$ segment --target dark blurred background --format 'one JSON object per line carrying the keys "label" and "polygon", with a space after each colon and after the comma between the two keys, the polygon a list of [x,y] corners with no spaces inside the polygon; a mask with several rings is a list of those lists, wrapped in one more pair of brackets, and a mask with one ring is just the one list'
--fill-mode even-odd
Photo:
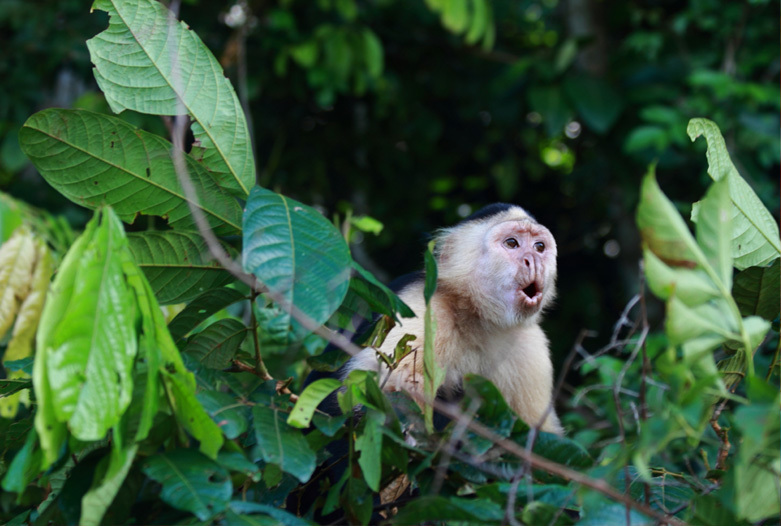
{"label": "dark blurred background", "polygon": [[[559,362],[584,328],[598,332],[590,347],[606,342],[627,300],[639,290],[638,264],[640,248],[634,217],[641,177],[655,160],[661,186],[688,218],[691,202],[700,198],[709,184],[703,139],[691,144],[685,126],[691,117],[708,117],[720,126],[737,167],[776,217],[779,209],[779,5],[778,1],[652,0],[641,1],[587,0],[494,1],[454,0],[250,0],[243,2],[192,0],[171,5],[220,60],[250,111],[260,184],[322,209],[329,217],[347,212],[374,217],[386,226],[379,236],[367,233],[354,237],[354,256],[384,280],[420,267],[428,232],[453,223],[486,204],[500,200],[520,204],[550,228],[559,241],[559,300],[545,322]],[[31,204],[65,216],[79,228],[89,213],[64,199],[41,179],[18,148],[17,131],[28,116],[46,106],[77,107],[109,112],[93,78],[85,41],[107,27],[105,13],[89,14],[89,0],[0,0],[0,189]],[[160,118],[127,113],[122,116],[136,125],[167,135]],[[474,10],[492,4],[492,18]]]}

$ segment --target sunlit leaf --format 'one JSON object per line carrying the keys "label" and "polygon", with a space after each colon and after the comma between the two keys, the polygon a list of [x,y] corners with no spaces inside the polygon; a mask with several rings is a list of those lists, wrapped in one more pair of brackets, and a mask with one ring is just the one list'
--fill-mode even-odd
{"label": "sunlit leaf", "polygon": [[637,223],[646,246],[660,259],[670,266],[691,268],[705,263],[705,258],[686,224],[671,201],[665,196],[659,187],[652,166],[647,174],[643,179],[640,202],[637,213]]}
{"label": "sunlit leaf", "polygon": [[781,243],[778,224],[751,188],[740,175],[731,160],[721,133],[717,125],[708,119],[697,118],[690,121],[686,131],[693,142],[700,134],[705,136],[707,143],[708,174],[716,181],[726,179],[729,186],[729,193],[733,204],[732,217],[733,238],[732,245],[736,268],[742,269],[752,266],[764,266],[781,255]]}
{"label": "sunlit leaf", "polygon": [[342,382],[334,378],[321,378],[308,385],[300,395],[286,422],[291,426],[303,429],[307,428],[318,405],[335,390],[342,386]]}
{"label": "sunlit leaf", "polygon": [[668,266],[650,250],[644,248],[644,269],[648,285],[652,292],[661,299],[666,300],[674,295],[686,305],[694,306],[699,305],[711,299],[718,297],[720,293],[708,276],[702,270]]}
{"label": "sunlit leaf", "polygon": [[[330,222],[314,209],[283,196],[256,186],[250,194],[244,217],[244,237],[243,265],[246,271],[251,272],[282,301],[280,308],[287,311],[292,304],[316,324],[322,324],[337,310],[347,292],[351,260],[349,250],[341,235]],[[291,314],[285,313],[286,318],[294,336],[300,338],[312,331],[304,328]]]}
{"label": "sunlit leaf", "polygon": [[193,450],[178,449],[150,457],[143,463],[143,470],[146,475],[162,485],[160,498],[174,508],[191,512],[201,520],[205,521],[226,509],[232,493],[232,487],[229,475],[224,469],[211,459]]}
{"label": "sunlit leaf", "polygon": [[[187,199],[174,167],[171,143],[153,134],[137,129],[118,118],[81,110],[47,109],[35,114],[26,121],[19,134],[21,147],[47,182],[69,199],[78,204],[93,209],[103,205],[111,205],[123,221],[131,224],[139,214],[162,216],[176,229],[195,230]],[[219,234],[235,234],[241,230],[241,209],[235,198],[218,186],[203,166],[188,155],[184,155],[185,165],[196,189],[198,199],[190,204],[202,210],[210,226]]]}
{"label": "sunlit leaf", "polygon": [[716,181],[709,189],[705,197],[701,200],[696,230],[696,239],[698,244],[709,263],[719,277],[725,289],[729,289],[732,285],[732,272],[733,263],[731,245],[732,224],[730,218],[730,203],[727,185],[725,181]]}
{"label": "sunlit leaf", "polygon": [[[135,302],[124,278],[121,253],[127,250],[127,242],[121,222],[110,209],[104,209],[91,220],[84,234],[84,247],[76,246],[66,255],[47,299],[38,333],[38,345],[34,372],[34,381],[39,405],[51,406],[56,422],[67,423],[72,435],[81,440],[97,440],[103,438],[109,429],[116,425],[130,401],[132,389],[132,368],[137,349],[135,326]],[[49,425],[43,411],[39,410],[36,417],[36,428],[42,437],[47,434]],[[46,309],[64,308],[53,326],[46,323]],[[52,459],[58,451],[44,447],[47,458]],[[45,368],[45,379],[35,373],[40,368]],[[63,281],[69,277],[73,278],[71,284]]]}
{"label": "sunlit leaf", "polygon": [[109,28],[87,42],[97,81],[113,111],[119,113],[126,109],[157,115],[179,115],[186,112],[193,120],[192,129],[198,146],[203,149],[199,160],[223,187],[240,196],[246,196],[255,180],[255,170],[250,138],[243,111],[235,92],[217,60],[194,32],[181,22],[162,4],[153,0],[96,0],[92,8],[110,13]]}

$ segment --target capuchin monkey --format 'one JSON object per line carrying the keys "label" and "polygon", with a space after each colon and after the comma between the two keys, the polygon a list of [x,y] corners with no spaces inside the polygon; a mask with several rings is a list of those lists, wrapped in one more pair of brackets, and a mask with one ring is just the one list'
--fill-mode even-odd
{"label": "capuchin monkey", "polygon": [[[488,379],[497,387],[513,410],[530,426],[538,426],[541,430],[561,435],[564,431],[552,405],[553,371],[547,338],[540,327],[540,316],[555,297],[557,247],[551,232],[519,206],[498,203],[487,206],[451,228],[443,229],[436,234],[435,255],[438,266],[437,290],[431,300],[437,324],[434,347],[436,361],[447,373],[437,397],[452,399],[461,389],[462,379],[465,374],[478,374]],[[424,339],[424,276],[419,274],[406,282],[395,292],[417,315],[392,328],[380,349],[367,348],[349,360],[337,373],[342,380],[354,369],[376,370],[388,391],[405,390],[419,401],[423,399],[423,366],[422,347]],[[414,335],[413,352],[404,357],[395,370],[390,371],[377,356],[378,351],[393,356],[396,345],[405,334]]]}
{"label": "capuchin monkey", "polygon": [[[438,265],[437,289],[431,300],[437,323],[434,346],[435,359],[447,374],[436,398],[454,402],[463,394],[462,379],[465,374],[478,374],[492,381],[515,412],[530,426],[561,435],[563,430],[552,405],[553,370],[549,354],[549,343],[539,324],[542,312],[554,300],[557,250],[553,235],[521,207],[500,203],[485,207],[461,222],[436,234],[435,255]],[[418,273],[398,281],[390,286],[417,315],[392,328],[380,348],[366,348],[351,358],[335,373],[313,371],[306,380],[308,384],[320,378],[336,376],[343,380],[354,369],[377,371],[386,391],[406,390],[420,403],[424,398],[422,349],[424,338],[424,274]],[[334,485],[348,465],[343,459],[349,450],[346,441],[338,441],[327,446],[333,458],[342,459],[312,478],[325,477]],[[316,484],[310,484],[287,497],[287,509],[299,512],[308,508],[320,496]],[[378,351],[392,356],[399,341],[406,334],[414,335],[413,350],[391,371],[378,356]],[[336,393],[331,393],[318,408],[329,414],[340,414]],[[317,510],[313,517],[320,523],[342,523],[341,510],[324,517]],[[435,412],[435,427],[441,429],[448,420]],[[399,488],[409,487],[402,481]]]}

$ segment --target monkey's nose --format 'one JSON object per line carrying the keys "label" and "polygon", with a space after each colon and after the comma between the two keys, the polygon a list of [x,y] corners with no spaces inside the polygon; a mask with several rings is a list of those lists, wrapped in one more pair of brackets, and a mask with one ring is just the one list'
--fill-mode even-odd
{"label": "monkey's nose", "polygon": [[523,258],[523,261],[527,267],[531,267],[532,266],[532,262],[530,257],[527,256]]}

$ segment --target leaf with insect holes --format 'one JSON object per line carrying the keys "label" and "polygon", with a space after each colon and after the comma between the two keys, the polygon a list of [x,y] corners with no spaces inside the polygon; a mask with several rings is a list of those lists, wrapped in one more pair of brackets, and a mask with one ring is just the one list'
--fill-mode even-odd
{"label": "leaf with insect holes", "polygon": [[208,223],[218,235],[238,234],[241,229],[241,208],[235,198],[218,186],[203,166],[188,155],[184,156],[187,170],[196,189],[197,199],[191,202],[185,194],[174,166],[171,143],[158,136],[138,129],[118,118],[82,110],[47,109],[33,115],[25,123],[19,133],[20,146],[47,182],[73,202],[92,209],[109,204],[123,221],[131,224],[138,215],[151,215],[165,217],[171,227],[178,230],[196,230],[190,211],[190,205],[201,209]]}
{"label": "leaf with insect holes", "polygon": [[194,31],[181,22],[162,3],[152,0],[96,0],[92,8],[109,13],[109,27],[87,42],[97,81],[114,113],[120,113],[126,109],[156,115],[179,115],[185,113],[191,117],[193,134],[200,149],[199,163],[212,175],[221,187],[240,197],[246,197],[255,180],[255,166],[247,123],[236,93],[217,60]]}

